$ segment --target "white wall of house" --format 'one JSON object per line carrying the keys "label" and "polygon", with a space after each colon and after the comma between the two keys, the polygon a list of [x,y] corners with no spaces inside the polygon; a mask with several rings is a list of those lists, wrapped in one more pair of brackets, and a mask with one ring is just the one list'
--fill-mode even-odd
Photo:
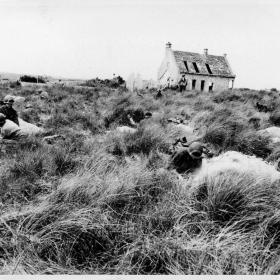
{"label": "white wall of house", "polygon": [[170,85],[174,85],[178,83],[180,76],[179,69],[176,63],[174,55],[172,50],[171,47],[166,46],[166,50],[164,59],[158,71],[158,83],[160,86],[164,86],[168,84],[168,79],[169,77]]}
{"label": "white wall of house", "polygon": [[[203,91],[205,92],[209,92],[209,87],[211,83],[213,83],[213,87],[212,91],[221,91],[229,89],[230,81],[233,79],[229,78],[213,77],[208,76],[196,75],[187,75],[186,73],[185,78],[186,78],[188,82],[187,87],[186,89],[189,90],[196,90],[201,91],[201,81],[204,81],[204,86]],[[193,89],[192,86],[192,81],[195,80],[195,88]]]}

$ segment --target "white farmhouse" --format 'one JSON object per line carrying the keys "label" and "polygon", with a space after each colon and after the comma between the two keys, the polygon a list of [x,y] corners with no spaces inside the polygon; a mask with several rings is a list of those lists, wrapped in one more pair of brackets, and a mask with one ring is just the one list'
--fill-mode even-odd
{"label": "white farmhouse", "polygon": [[161,86],[171,86],[177,85],[183,74],[187,80],[187,90],[191,90],[206,91],[206,92],[226,90],[233,87],[235,76],[232,70],[225,54],[223,56],[209,55],[208,53],[208,49],[204,49],[204,53],[202,54],[190,52],[178,51],[172,50],[170,41],[166,45],[166,51],[164,59],[158,71],[158,84]]}

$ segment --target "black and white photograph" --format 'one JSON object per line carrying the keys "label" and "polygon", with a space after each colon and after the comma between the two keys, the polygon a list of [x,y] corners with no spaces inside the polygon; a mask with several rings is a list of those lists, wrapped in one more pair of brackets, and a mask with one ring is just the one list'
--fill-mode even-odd
{"label": "black and white photograph", "polygon": [[0,0],[0,275],[10,277],[35,275],[76,276],[109,276],[116,280],[123,276],[139,276],[143,279],[159,276],[235,276],[246,275],[263,276],[280,275],[280,1],[276,0]]}

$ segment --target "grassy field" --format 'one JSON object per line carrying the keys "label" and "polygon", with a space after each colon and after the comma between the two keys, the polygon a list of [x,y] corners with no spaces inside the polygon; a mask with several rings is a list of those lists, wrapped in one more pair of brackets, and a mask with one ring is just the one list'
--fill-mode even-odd
{"label": "grassy field", "polygon": [[[0,176],[0,269],[2,274],[280,274],[280,183],[274,166],[280,157],[280,149],[266,137],[258,134],[257,130],[280,124],[279,104],[280,99],[278,90],[260,91],[245,89],[212,93],[166,91],[161,99],[154,99],[155,92],[146,90],[139,94],[128,92],[124,88],[96,85],[92,87],[71,87],[55,85],[44,87],[50,97],[41,98],[36,87],[14,87],[2,86],[0,95],[13,94],[27,98],[19,113],[23,119],[48,129],[50,133],[66,136],[49,145],[40,138],[32,138],[25,142],[14,145],[1,145]],[[177,116],[188,121],[190,126],[196,129],[199,138],[211,148],[218,157],[229,151],[235,151],[251,157],[251,168],[224,168],[211,172],[202,172],[182,177],[174,171],[165,169],[170,153],[170,145],[182,132],[167,122],[168,118]],[[140,122],[135,134],[123,134],[114,130],[118,125],[127,125],[126,112],[153,112],[153,117]],[[268,108],[267,112],[259,112],[255,102],[265,102]],[[265,173],[266,168],[274,170]]]}

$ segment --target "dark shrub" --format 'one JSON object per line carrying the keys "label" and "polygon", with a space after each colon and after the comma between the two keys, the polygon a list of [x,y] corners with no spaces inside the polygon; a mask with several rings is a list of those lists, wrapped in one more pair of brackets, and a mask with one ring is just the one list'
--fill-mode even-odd
{"label": "dark shrub", "polygon": [[12,82],[12,80],[9,84],[9,87],[13,89],[16,88],[20,88],[21,87],[21,83],[18,81]]}
{"label": "dark shrub", "polygon": [[208,127],[206,130],[205,134],[203,137],[203,141],[210,144],[223,149],[223,150],[234,147],[236,144],[236,137],[245,127],[244,123],[241,121],[230,118],[230,119],[224,121],[219,124],[216,122]]}
{"label": "dark shrub", "polygon": [[278,126],[280,126],[280,112],[276,112],[278,111],[274,112],[273,112],[270,117],[269,119],[272,124]]}
{"label": "dark shrub", "polygon": [[247,131],[242,133],[236,137],[236,143],[234,149],[245,154],[250,155],[254,155],[258,157],[265,158],[272,152],[272,148],[270,146],[270,139],[271,138],[260,135],[256,132],[252,131]]}
{"label": "dark shrub", "polygon": [[20,81],[24,82],[35,83],[46,83],[45,79],[44,78],[39,76],[40,77],[36,77],[27,75],[24,75],[20,77]]}
{"label": "dark shrub", "polygon": [[257,117],[251,117],[248,122],[249,122],[250,126],[251,124],[254,129],[259,129],[260,125],[260,123],[261,119]]}
{"label": "dark shrub", "polygon": [[269,154],[269,156],[265,159],[269,162],[273,162],[276,161],[280,159],[280,147],[275,147],[277,148],[273,150],[271,154]]}
{"label": "dark shrub", "polygon": [[83,86],[93,87],[100,86],[105,86],[114,88],[118,88],[120,86],[124,85],[125,81],[121,76],[117,76],[112,79],[107,79],[103,80],[98,78],[94,79],[88,80],[81,84]]}
{"label": "dark shrub", "polygon": [[232,109],[225,107],[227,106],[223,106],[217,108],[213,111],[209,115],[204,121],[204,125],[207,127],[209,127],[211,125],[216,125],[221,126],[228,122],[231,123],[237,122],[244,122],[244,120],[242,120],[240,116],[236,115]]}
{"label": "dark shrub", "polygon": [[146,117],[142,108],[132,109],[127,109],[126,106],[121,106],[123,105],[120,106],[114,110],[112,114],[106,117],[105,118],[105,127],[107,127],[107,128],[112,124],[114,123],[118,125],[122,125],[131,126],[131,123],[128,117],[129,114],[136,123],[137,123],[144,119]]}
{"label": "dark shrub", "polygon": [[226,91],[223,91],[217,94],[213,97],[213,101],[217,103],[221,103],[229,101],[238,101],[243,99],[242,95],[240,93],[230,90]]}

